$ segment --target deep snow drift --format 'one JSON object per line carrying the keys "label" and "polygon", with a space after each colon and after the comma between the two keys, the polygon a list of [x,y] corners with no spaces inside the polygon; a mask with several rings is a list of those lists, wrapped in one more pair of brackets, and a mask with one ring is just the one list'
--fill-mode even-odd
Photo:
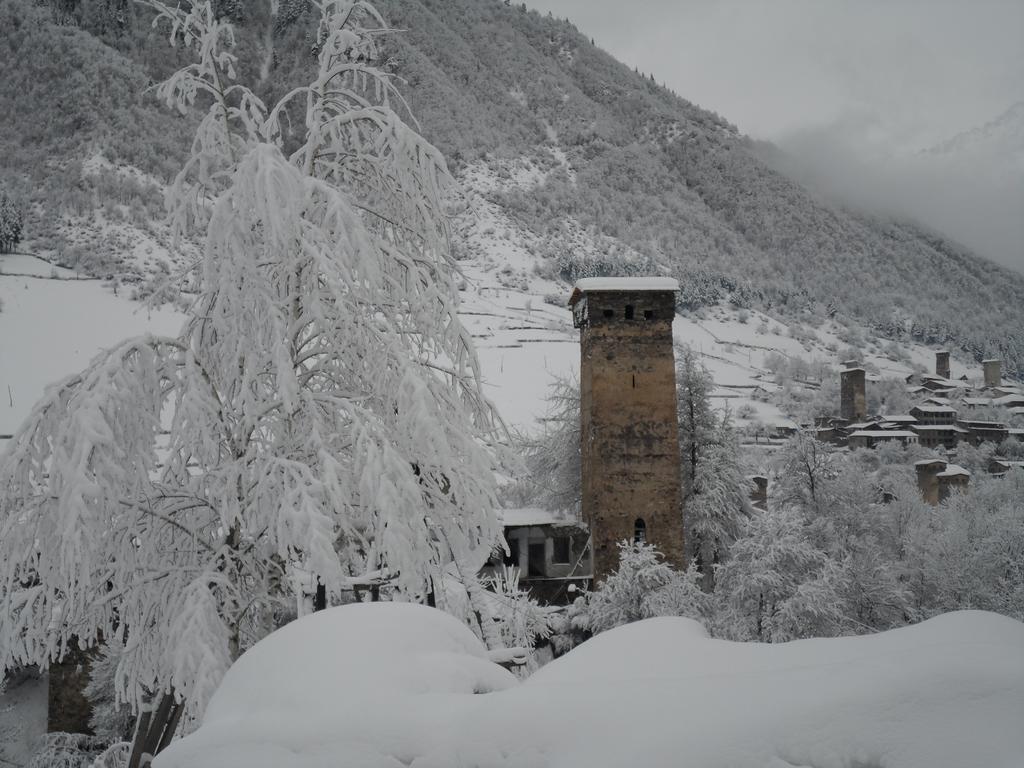
{"label": "deep snow drift", "polygon": [[682,618],[654,619],[622,627],[592,639],[518,685],[511,675],[487,661],[485,649],[467,629],[442,612],[411,604],[377,603],[338,607],[294,622],[256,645],[230,670],[210,705],[200,729],[158,757],[154,768],[478,768],[760,767],[812,766],[816,768],[1019,768],[1024,751],[1024,624],[990,613],[959,611],[913,626],[871,636],[801,641],[777,645],[743,644],[710,639],[698,623]]}

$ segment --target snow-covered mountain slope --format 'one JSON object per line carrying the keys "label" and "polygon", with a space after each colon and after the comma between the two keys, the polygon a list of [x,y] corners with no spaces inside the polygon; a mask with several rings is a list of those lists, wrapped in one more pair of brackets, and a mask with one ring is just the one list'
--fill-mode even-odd
{"label": "snow-covered mountain slope", "polygon": [[[486,390],[513,432],[531,431],[546,414],[545,396],[554,378],[577,375],[579,367],[578,337],[567,305],[571,286],[548,268],[538,238],[487,197],[488,190],[511,183],[527,193],[543,183],[545,172],[524,165],[516,175],[481,163],[469,166],[458,176],[463,190],[460,212],[455,219],[455,244],[464,278],[460,291],[462,320],[475,338]],[[48,384],[82,369],[96,353],[124,338],[146,332],[172,334],[178,331],[184,316],[171,305],[152,310],[132,299],[131,287],[79,276],[30,255],[0,255],[0,435],[12,434]],[[925,345],[897,344],[874,337],[869,329],[811,317],[800,322],[722,303],[676,317],[674,331],[677,341],[695,348],[715,379],[715,404],[732,409],[741,427],[792,425],[799,414],[787,410],[771,371],[779,359],[802,362],[791,387],[809,393],[830,381],[835,384],[840,363],[852,355],[859,357],[880,377],[899,377],[934,364],[933,351]],[[606,237],[569,225],[560,235],[565,247],[584,254],[602,253],[608,246]],[[165,271],[149,272],[147,259],[127,263],[144,286]],[[953,376],[981,374],[968,360],[953,358]],[[115,236],[131,230],[125,223],[111,226]],[[167,255],[168,261],[181,262],[181,255]]]}
{"label": "snow-covered mountain slope", "polygon": [[[682,282],[689,306],[709,306],[727,300],[799,321],[805,309],[892,339],[958,347],[976,360],[999,355],[1009,373],[1024,367],[1024,277],[986,262],[945,236],[883,216],[867,218],[821,198],[761,160],[757,148],[723,117],[709,113],[615,60],[571,24],[501,0],[382,0],[379,10],[403,33],[389,37],[385,54],[423,131],[464,179],[478,165],[497,175],[485,197],[519,223],[542,275],[609,274],[627,263],[638,272],[671,274]],[[82,237],[98,262],[81,265],[95,275],[117,274],[122,263],[152,250],[152,269],[161,269],[162,236],[146,226],[144,211],[155,219],[160,200],[149,180],[167,181],[181,162],[193,126],[144,95],[146,83],[160,81],[181,62],[137,4],[114,25],[100,28],[91,16],[72,26],[54,24],[49,1],[10,0],[0,10],[0,45],[12,50],[11,66],[0,83],[0,168],[5,183],[31,204],[28,238],[36,240],[34,251],[69,252]],[[275,21],[262,4],[232,4],[229,13],[238,24],[238,69],[268,100],[310,80],[309,42],[314,21],[305,3],[283,3]],[[109,227],[123,217],[140,231],[117,243]],[[955,213],[986,229],[986,211],[964,206]],[[114,166],[132,164],[140,172],[120,175],[94,159],[98,151]],[[82,78],[105,85],[99,90],[82,87]]]}

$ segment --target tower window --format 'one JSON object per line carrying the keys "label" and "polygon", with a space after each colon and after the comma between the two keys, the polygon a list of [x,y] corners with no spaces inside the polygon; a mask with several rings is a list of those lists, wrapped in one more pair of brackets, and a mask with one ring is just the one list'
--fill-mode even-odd
{"label": "tower window", "polygon": [[645,521],[641,518],[637,518],[634,525],[634,538],[633,540],[635,544],[643,544],[647,542],[646,531],[646,526]]}
{"label": "tower window", "polygon": [[649,309],[644,311],[643,315],[646,320],[653,320],[655,315],[654,310]]}
{"label": "tower window", "polygon": [[570,538],[565,536],[553,538],[552,564],[568,564],[570,561]]}
{"label": "tower window", "polygon": [[605,318],[609,318],[613,317],[614,313],[615,312],[611,309],[604,309],[603,311],[603,315]]}
{"label": "tower window", "polygon": [[634,319],[634,305],[626,305],[625,310],[625,319],[630,320]]}

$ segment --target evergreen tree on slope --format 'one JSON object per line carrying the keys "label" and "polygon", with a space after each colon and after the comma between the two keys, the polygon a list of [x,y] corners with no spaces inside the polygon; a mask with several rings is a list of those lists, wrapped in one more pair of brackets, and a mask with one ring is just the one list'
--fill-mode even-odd
{"label": "evergreen tree on slope", "polygon": [[740,519],[750,510],[745,481],[740,471],[738,455],[738,442],[729,412],[718,414],[711,408],[709,396],[714,384],[710,373],[700,361],[696,352],[685,346],[678,351],[677,387],[684,515],[688,560],[696,564],[702,575],[702,583],[707,592],[714,589],[714,565],[725,559],[730,545],[736,536]]}

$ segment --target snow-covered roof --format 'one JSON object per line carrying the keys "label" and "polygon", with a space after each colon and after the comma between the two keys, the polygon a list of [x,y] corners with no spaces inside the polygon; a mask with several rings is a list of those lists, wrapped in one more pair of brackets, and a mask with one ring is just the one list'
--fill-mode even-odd
{"label": "snow-covered roof", "polygon": [[982,360],[982,364],[991,363],[1002,363],[1001,359],[995,358],[989,358],[991,359],[986,359]]}
{"label": "snow-covered roof", "polygon": [[575,290],[585,293],[593,291],[679,291],[679,284],[676,279],[663,277],[598,277],[594,278],[580,278],[575,284]]}
{"label": "snow-covered roof", "polygon": [[1000,459],[994,459],[992,463],[1002,466],[1007,469],[1016,468],[1024,469],[1024,461]]}
{"label": "snow-covered roof", "polygon": [[881,439],[904,438],[917,438],[917,433],[906,430],[883,430],[877,431],[859,430],[852,433],[849,437],[868,437]]}
{"label": "snow-covered roof", "polygon": [[873,427],[878,431],[881,431],[881,422],[874,420],[869,421],[860,422],[847,425],[846,429],[857,431],[863,431]]}
{"label": "snow-covered roof", "polygon": [[939,464],[944,466],[948,465],[946,461],[941,459],[927,459],[923,460],[915,461],[914,466],[917,467],[929,466]]}
{"label": "snow-covered roof", "polygon": [[1012,404],[1024,404],[1024,395],[1018,394],[1008,394],[991,400],[993,405],[1002,406],[1008,406]]}
{"label": "snow-covered roof", "polygon": [[971,476],[971,472],[960,465],[952,464],[948,464],[945,470],[938,473],[937,477],[949,477],[964,476],[969,477]]}
{"label": "snow-covered roof", "polygon": [[576,523],[574,519],[563,513],[551,511],[539,508],[517,508],[513,509],[496,509],[497,514],[503,525],[511,527]]}
{"label": "snow-covered roof", "polygon": [[956,413],[956,409],[950,406],[944,405],[915,405],[911,410],[917,410],[923,413]]}
{"label": "snow-covered roof", "polygon": [[901,414],[899,415],[888,415],[883,417],[883,421],[886,423],[913,423],[918,420],[913,416],[908,414]]}
{"label": "snow-covered roof", "polygon": [[943,431],[964,432],[966,431],[954,425],[946,424],[935,425],[917,424],[912,425],[912,429],[918,432],[927,431]]}
{"label": "snow-covered roof", "polygon": [[971,406],[986,406],[992,404],[992,399],[984,397],[964,397],[962,400],[964,404]]}

